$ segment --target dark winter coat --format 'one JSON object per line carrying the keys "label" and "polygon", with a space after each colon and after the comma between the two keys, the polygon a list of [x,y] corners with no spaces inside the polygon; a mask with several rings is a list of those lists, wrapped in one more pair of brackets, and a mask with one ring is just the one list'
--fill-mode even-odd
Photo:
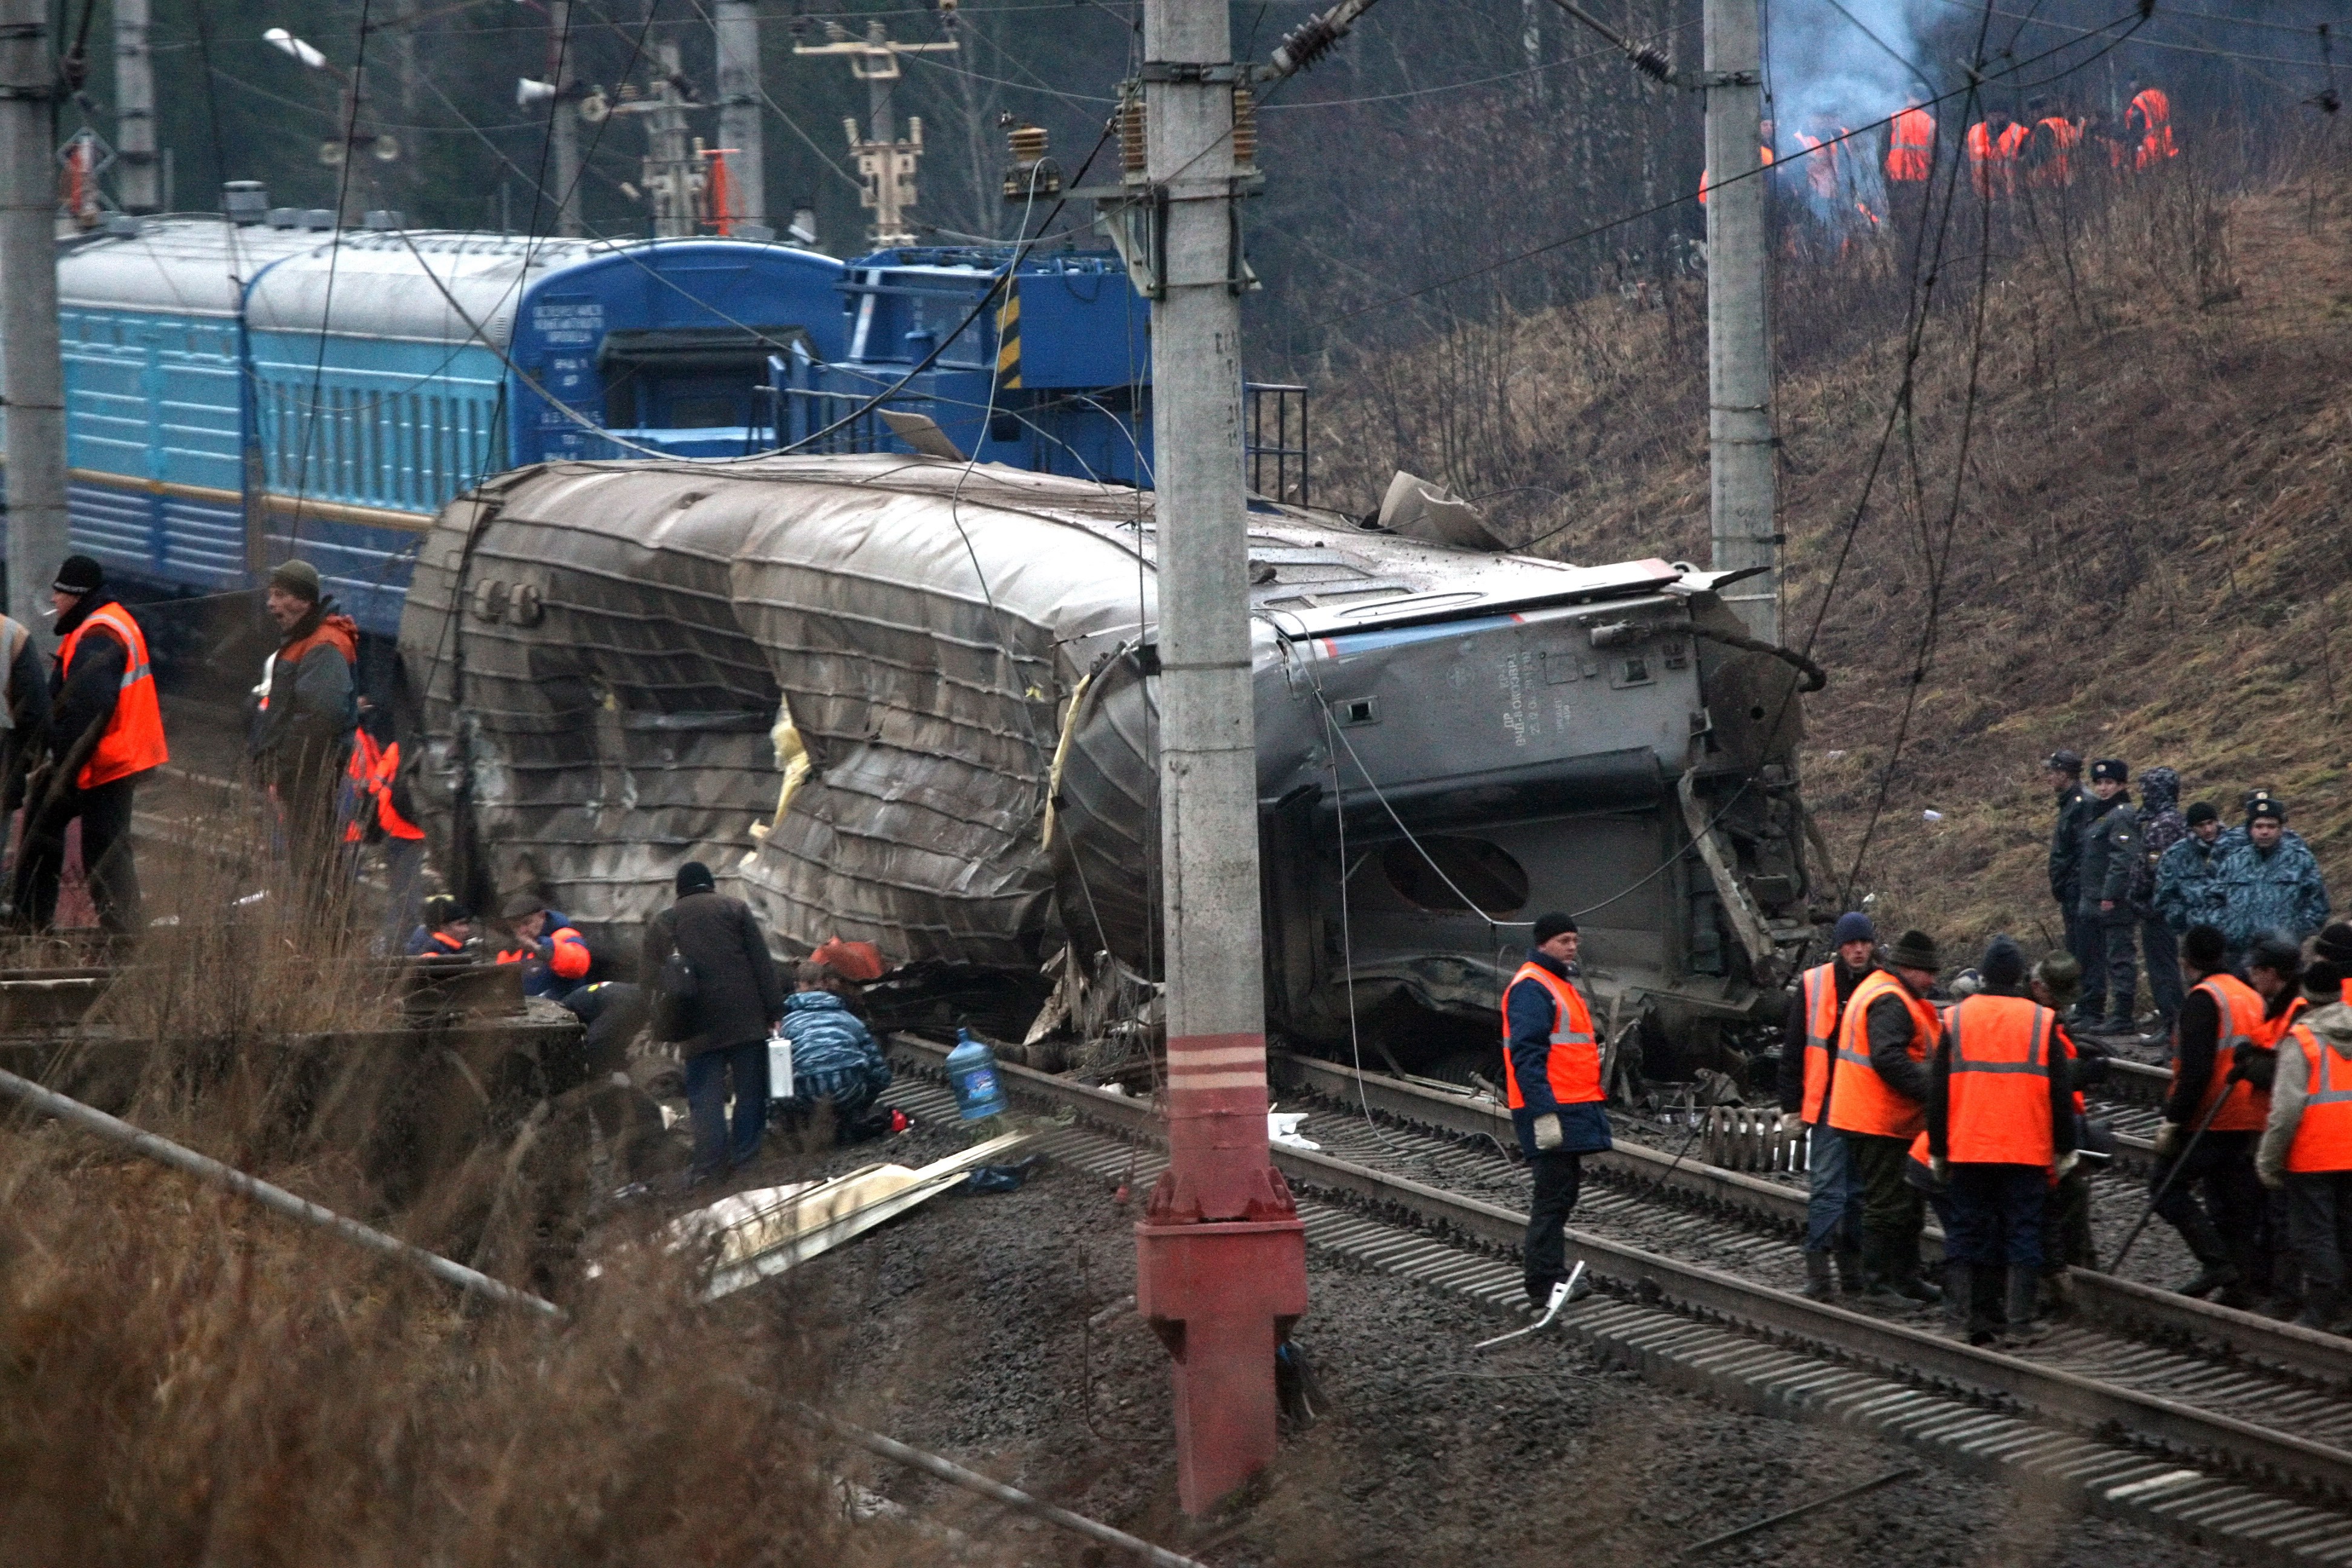
{"label": "dark winter coat", "polygon": [[[55,756],[71,763],[87,757],[87,745],[94,745],[111,719],[129,663],[129,650],[121,638],[101,629],[79,645],[69,676],[53,668],[50,677],[51,722],[50,736]],[[59,645],[98,609],[117,602],[112,593],[101,588],[85,595],[56,622],[53,629]]]}
{"label": "dark winter coat", "polygon": [[2184,933],[2194,924],[2220,924],[2222,917],[2222,902],[2218,875],[2222,851],[2219,838],[2210,845],[2191,833],[2164,849],[2157,864],[2154,910],[2174,933]]}
{"label": "dark winter coat", "polygon": [[2050,883],[2053,898],[2063,906],[2071,906],[2079,901],[2082,835],[2095,801],[2077,780],[2057,792],[2056,804],[2057,814],[2048,860]]}
{"label": "dark winter coat", "polygon": [[[318,787],[330,779],[340,784],[359,721],[352,672],[357,626],[330,601],[318,604],[281,635],[280,652],[271,667],[267,706],[257,713],[251,747],[268,778],[284,789]],[[325,634],[293,658],[285,652],[323,630]]]}
{"label": "dark winter coat", "polygon": [[685,1055],[698,1055],[762,1040],[783,1012],[785,992],[753,913],[743,901],[711,891],[690,893],[656,916],[646,930],[642,973],[656,977],[672,951],[681,954],[694,970],[698,986],[694,1013],[697,1034],[682,1045]]}
{"label": "dark winter coat", "polygon": [[[2092,814],[2084,827],[2080,862],[2080,909],[2083,918],[2095,920],[2127,916],[2139,851],[2137,814],[2126,791],[2107,800],[2092,799]],[[2105,900],[2116,905],[2114,911],[2102,911],[2098,906]]]}
{"label": "dark winter coat", "polygon": [[[1803,1109],[1805,1061],[1808,1026],[1802,985],[1793,987],[1784,1018],[1784,1033],[1777,1077],[1780,1107],[1784,1112],[1798,1112]],[[1833,956],[1831,964],[1841,1021],[1844,1006],[1869,970],[1852,971]],[[1827,1087],[1833,1087],[1835,1068],[1834,1037],[1822,1110],[1825,1120],[1828,1102]]]}
{"label": "dark winter coat", "polygon": [[2179,807],[2179,779],[2176,771],[2161,766],[2148,769],[2140,775],[2141,802],[2138,813],[2140,850],[2134,887],[2135,911],[2146,919],[2161,913],[2155,901],[2157,873],[2162,857],[2175,845],[2189,837],[2188,824]]}

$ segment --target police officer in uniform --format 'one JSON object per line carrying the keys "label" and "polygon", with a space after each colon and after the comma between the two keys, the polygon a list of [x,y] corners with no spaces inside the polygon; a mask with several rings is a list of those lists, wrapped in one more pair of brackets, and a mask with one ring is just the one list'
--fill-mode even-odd
{"label": "police officer in uniform", "polygon": [[1581,1154],[1612,1147],[1605,1112],[1600,1052],[1588,1004],[1575,984],[1580,938],[1574,919],[1564,913],[1547,913],[1536,921],[1528,957],[1505,991],[1502,1006],[1506,1092],[1519,1145],[1532,1170],[1533,1194],[1523,1247],[1524,1279],[1528,1300],[1538,1312],[1548,1305],[1555,1287],[1568,1278],[1563,1227],[1579,1197]]}

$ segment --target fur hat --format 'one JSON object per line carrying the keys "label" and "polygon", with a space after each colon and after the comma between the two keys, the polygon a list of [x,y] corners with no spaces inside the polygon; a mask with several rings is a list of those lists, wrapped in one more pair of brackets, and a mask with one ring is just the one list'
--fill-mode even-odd
{"label": "fur hat", "polygon": [[2091,765],[2090,777],[2093,782],[2111,782],[2121,784],[2128,782],[2129,771],[2126,763],[2120,759],[2108,758],[2097,761]]}
{"label": "fur hat", "polygon": [[2062,772],[2079,779],[2082,773],[2084,760],[2078,752],[2063,748],[2053,752],[2044,759],[2043,767],[2048,770]]}
{"label": "fur hat", "polygon": [[2284,804],[2266,790],[2255,790],[2246,799],[2246,821],[2249,827],[2256,820],[2267,817],[2284,824],[2288,816]]}

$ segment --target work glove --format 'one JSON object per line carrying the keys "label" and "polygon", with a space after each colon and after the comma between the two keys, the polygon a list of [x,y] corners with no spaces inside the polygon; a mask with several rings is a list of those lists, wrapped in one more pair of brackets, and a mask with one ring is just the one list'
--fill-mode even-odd
{"label": "work glove", "polygon": [[2240,1048],[2227,1081],[2231,1083],[2244,1081],[2262,1092],[2269,1092],[2274,1080],[2276,1055],[2273,1049],[2249,1045]]}
{"label": "work glove", "polygon": [[2080,1158],[2077,1152],[2070,1150],[2059,1154],[2053,1163],[2053,1173],[2057,1179],[2063,1180],[2076,1166]]}
{"label": "work glove", "polygon": [[1546,1113],[1536,1118],[1533,1123],[1533,1135],[1536,1147],[1540,1152],[1559,1150],[1565,1139],[1559,1116],[1555,1113]]}
{"label": "work glove", "polygon": [[1931,1156],[1929,1163],[1930,1171],[1936,1181],[1939,1185],[1947,1182],[1948,1178],[1949,1161],[1943,1156]]}
{"label": "work glove", "polygon": [[1783,1138],[1792,1138],[1801,1131],[1805,1124],[1801,1112],[1788,1111],[1781,1114],[1777,1129]]}
{"label": "work glove", "polygon": [[2275,1170],[2258,1166],[2257,1171],[2258,1177],[2265,1188],[2275,1191],[2283,1189],[2284,1185],[2284,1173],[2283,1168]]}
{"label": "work glove", "polygon": [[2153,1151],[2157,1157],[2169,1160],[2176,1152],[2179,1144],[2181,1129],[2179,1124],[2172,1121],[2162,1122],[2153,1141]]}

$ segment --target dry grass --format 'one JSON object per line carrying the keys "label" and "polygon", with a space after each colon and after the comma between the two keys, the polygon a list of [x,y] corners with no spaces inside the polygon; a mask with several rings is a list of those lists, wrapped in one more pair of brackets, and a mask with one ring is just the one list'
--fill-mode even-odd
{"label": "dry grass", "polygon": [[[1989,252],[1964,199],[1926,328],[1916,388],[1825,611],[1825,596],[1901,377],[1906,259],[1898,250],[1779,261],[1776,298],[1789,640],[1803,643],[1820,615],[1818,651],[1833,684],[1810,705],[1806,784],[1845,873],[1886,787],[1856,890],[1877,891],[1883,914],[1970,944],[2002,928],[2030,939],[2056,925],[2042,870],[2051,811],[2033,762],[2056,745],[2180,770],[2187,793],[2231,809],[2245,786],[2283,791],[2333,879],[2352,888],[2352,802],[2342,797],[2343,710],[2352,700],[2352,629],[2336,624],[2352,535],[2352,198],[2343,127],[2283,128],[2261,169],[2187,155],[2158,178],[2080,186],[2062,207],[2043,193],[1996,217]],[[1703,297],[1664,306],[1607,297],[1551,316],[1465,322],[1452,342],[1356,365],[1327,395],[1325,492],[1368,508],[1394,466],[1447,478],[1466,492],[1523,485],[1493,509],[1520,538],[1561,529],[1542,549],[1570,558],[1707,557]],[[1978,392],[1931,655],[1899,761],[1893,758],[1952,494],[1969,373],[1980,253],[1987,275]]]}
{"label": "dry grass", "polygon": [[[383,973],[341,935],[341,921],[291,914],[287,898],[233,903],[268,872],[232,843],[225,856],[151,857],[150,913],[177,913],[100,1005],[114,1030],[117,1107],[151,1126],[313,1198],[562,1299],[572,1318],[560,1328],[464,1300],[448,1288],[77,1133],[12,1112],[0,1117],[0,1563],[119,1564],[827,1563],[919,1562],[934,1550],[887,1522],[851,1527],[822,1456],[781,1402],[824,1398],[825,1329],[773,1289],[704,1305],[684,1262],[646,1245],[607,1247],[614,1267],[592,1279],[548,1233],[578,1234],[584,1155],[559,1108],[541,1107],[516,1124],[466,1118],[469,1147],[416,1121],[420,1100],[400,1090],[420,1064],[400,1055],[338,1053],[320,1032],[381,1026],[395,1007]],[[402,1184],[385,1181],[378,1156],[437,1134],[444,1158]],[[604,1240],[632,1239],[617,1220]]]}

